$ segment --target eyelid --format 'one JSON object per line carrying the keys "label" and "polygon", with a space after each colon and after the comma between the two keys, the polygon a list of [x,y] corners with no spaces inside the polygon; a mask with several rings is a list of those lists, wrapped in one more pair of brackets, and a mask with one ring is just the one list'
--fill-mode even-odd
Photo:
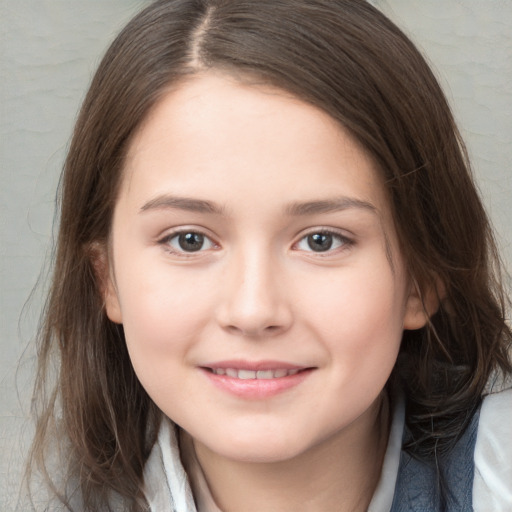
{"label": "eyelid", "polygon": [[[181,226],[173,228],[157,238],[157,244],[163,246],[166,251],[174,255],[181,257],[193,257],[202,256],[204,253],[221,248],[217,241],[216,243],[215,237],[208,230],[201,227],[191,225],[189,226]],[[355,241],[353,237],[347,235],[346,231],[331,227],[317,226],[306,230],[297,235],[296,240],[292,245],[292,249],[312,254],[321,257],[326,257],[348,249],[354,245]],[[314,234],[328,234],[341,240],[341,246],[333,249],[329,249],[325,251],[305,251],[297,248],[298,244],[307,237]],[[201,235],[210,242],[211,247],[189,252],[182,250],[177,250],[170,245],[169,241],[178,236],[187,233],[195,233]]]}
{"label": "eyelid", "polygon": [[[195,226],[180,226],[167,231],[157,239],[157,244],[163,246],[167,252],[180,257],[196,257],[202,255],[212,249],[218,249],[219,245],[208,231],[202,228]],[[173,239],[182,234],[186,234],[188,233],[192,233],[201,235],[210,242],[212,246],[206,249],[201,249],[197,251],[192,251],[188,252],[183,250],[178,250],[171,246],[169,242]]]}
{"label": "eyelid", "polygon": [[292,246],[292,249],[297,247],[299,243],[309,236],[315,234],[327,234],[339,238],[342,242],[341,246],[333,249],[329,249],[325,251],[319,251],[317,252],[312,250],[308,251],[302,251],[320,257],[326,257],[341,252],[350,248],[355,244],[354,238],[347,235],[345,231],[330,227],[317,226],[300,233]]}

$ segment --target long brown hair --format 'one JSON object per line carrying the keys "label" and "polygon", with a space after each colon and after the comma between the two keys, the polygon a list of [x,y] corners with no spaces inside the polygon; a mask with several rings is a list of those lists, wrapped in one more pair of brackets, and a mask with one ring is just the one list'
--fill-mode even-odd
{"label": "long brown hair", "polygon": [[[421,293],[439,293],[440,307],[424,329],[404,333],[401,354],[392,379],[400,380],[407,397],[407,423],[416,441],[408,448],[421,458],[449,449],[463,431],[469,416],[477,407],[491,374],[511,372],[509,353],[512,335],[505,321],[506,297],[502,289],[498,257],[489,224],[471,176],[465,150],[443,93],[424,59],[404,34],[377,10],[362,0],[158,0],[133,19],[112,44],[96,72],[77,122],[62,178],[60,227],[53,282],[39,338],[39,370],[35,389],[38,421],[31,462],[44,470],[50,437],[60,435],[67,440],[70,466],[66,471],[75,476],[82,499],[81,510],[105,509],[112,492],[125,500],[126,509],[145,510],[142,488],[142,471],[158,430],[161,415],[136,378],[125,345],[122,327],[107,320],[94,269],[95,248],[107,243],[125,156],[131,139],[156,102],[172,87],[194,74],[213,67],[245,80],[275,85],[324,110],[346,127],[372,156],[383,174],[405,262]],[[49,387],[53,356],[58,363],[54,386]],[[68,491],[54,487],[63,502],[69,502]]]}

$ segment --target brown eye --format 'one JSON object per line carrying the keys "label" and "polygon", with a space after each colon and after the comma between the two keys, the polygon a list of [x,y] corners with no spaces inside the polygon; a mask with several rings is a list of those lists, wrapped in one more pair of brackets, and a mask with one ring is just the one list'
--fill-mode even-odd
{"label": "brown eye", "polygon": [[187,252],[195,252],[201,250],[204,244],[204,236],[198,233],[186,233],[178,235],[178,244],[181,249]]}
{"label": "brown eye", "polygon": [[328,250],[332,248],[333,242],[333,237],[331,234],[323,233],[315,233],[307,237],[307,244],[309,248],[313,251],[318,252],[323,252]]}
{"label": "brown eye", "polygon": [[163,240],[163,243],[167,245],[176,253],[191,253],[203,251],[214,247],[214,243],[206,236],[200,232],[184,231],[170,235]]}
{"label": "brown eye", "polygon": [[323,253],[335,250],[336,249],[350,246],[352,243],[349,239],[335,232],[323,231],[319,231],[317,232],[313,232],[305,236],[298,242],[297,247],[299,250],[307,252]]}

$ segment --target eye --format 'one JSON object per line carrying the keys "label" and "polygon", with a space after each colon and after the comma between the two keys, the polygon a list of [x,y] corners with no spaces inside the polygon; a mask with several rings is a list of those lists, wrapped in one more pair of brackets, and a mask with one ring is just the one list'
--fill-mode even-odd
{"label": "eye", "polygon": [[161,242],[169,247],[173,252],[180,253],[191,253],[203,251],[213,248],[215,245],[207,236],[199,232],[193,231],[182,231],[182,232],[171,234],[164,238]]}
{"label": "eye", "polygon": [[351,244],[351,241],[345,237],[339,234],[327,231],[320,231],[311,233],[301,239],[297,244],[297,248],[304,251],[321,253],[331,251]]}

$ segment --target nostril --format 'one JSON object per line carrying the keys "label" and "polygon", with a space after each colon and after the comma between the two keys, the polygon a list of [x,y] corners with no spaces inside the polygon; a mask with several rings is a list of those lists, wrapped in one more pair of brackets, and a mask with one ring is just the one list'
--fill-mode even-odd
{"label": "nostril", "polygon": [[234,325],[227,325],[226,328],[228,331],[234,334],[243,334],[243,330],[238,327]]}
{"label": "nostril", "polygon": [[271,325],[261,328],[256,327],[253,329],[249,327],[245,328],[234,325],[228,325],[225,327],[230,334],[239,335],[250,337],[257,337],[276,334],[282,330],[282,327],[278,325]]}

